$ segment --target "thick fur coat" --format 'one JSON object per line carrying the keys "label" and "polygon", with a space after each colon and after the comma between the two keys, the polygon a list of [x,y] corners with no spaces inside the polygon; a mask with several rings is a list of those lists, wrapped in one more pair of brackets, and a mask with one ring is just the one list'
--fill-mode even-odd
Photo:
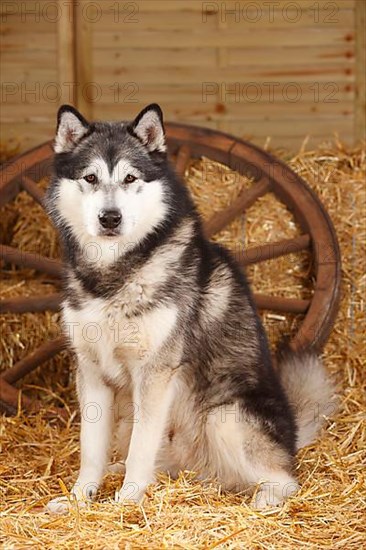
{"label": "thick fur coat", "polygon": [[[227,251],[204,237],[201,221],[186,187],[168,162],[161,109],[155,104],[146,107],[132,123],[89,123],[73,107],[65,106],[59,110],[55,149],[54,174],[47,196],[48,211],[62,239],[66,265],[63,316],[64,326],[77,357],[77,387],[81,413],[81,467],[71,494],[82,502],[95,497],[109,462],[113,444],[117,446],[125,474],[123,484],[116,497],[119,502],[141,500],[156,471],[165,470],[175,477],[180,470],[194,470],[203,479],[216,479],[226,491],[254,490],[254,506],[277,505],[298,488],[293,472],[295,451],[312,440],[321,421],[321,412],[331,397],[331,386],[317,357],[287,355],[280,363],[279,374],[273,367],[265,333],[255,308],[250,290],[244,274]],[[68,505],[68,500],[61,496],[48,504],[49,511],[64,512]]]}

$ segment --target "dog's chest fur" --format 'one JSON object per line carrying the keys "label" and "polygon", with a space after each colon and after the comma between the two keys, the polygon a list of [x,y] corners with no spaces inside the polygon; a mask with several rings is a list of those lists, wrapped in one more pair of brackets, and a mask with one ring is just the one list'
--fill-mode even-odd
{"label": "dog's chest fur", "polygon": [[[158,262],[143,267],[132,281],[127,281],[111,298],[93,297],[82,290],[79,281],[71,276],[68,285],[78,296],[79,307],[74,307],[66,300],[63,310],[63,319],[71,338],[73,347],[87,361],[97,365],[103,378],[118,386],[126,383],[126,375],[137,365],[142,365],[152,360],[174,329],[177,321],[177,308],[171,303],[161,303],[153,299],[161,282],[166,279],[166,266]],[[148,272],[150,276],[148,281],[146,276]]]}

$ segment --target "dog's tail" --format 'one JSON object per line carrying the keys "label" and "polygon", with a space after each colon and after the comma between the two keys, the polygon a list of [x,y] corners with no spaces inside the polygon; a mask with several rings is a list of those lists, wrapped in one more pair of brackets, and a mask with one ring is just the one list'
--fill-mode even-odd
{"label": "dog's tail", "polygon": [[333,383],[327,373],[319,357],[312,353],[296,353],[286,350],[286,352],[280,354],[278,363],[281,381],[294,412],[297,426],[297,437],[296,450],[297,450],[311,443],[315,438],[326,417],[333,414],[336,408],[335,397],[335,388]]}

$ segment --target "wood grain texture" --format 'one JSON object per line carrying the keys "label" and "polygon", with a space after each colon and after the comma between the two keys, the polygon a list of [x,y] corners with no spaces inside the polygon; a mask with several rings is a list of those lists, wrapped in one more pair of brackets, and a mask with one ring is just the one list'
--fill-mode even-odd
{"label": "wood grain texture", "polygon": [[74,58],[76,75],[75,79],[77,84],[75,102],[78,109],[83,113],[86,118],[92,118],[92,107],[89,85],[93,80],[92,70],[91,72],[92,58],[91,35],[91,27],[90,18],[93,15],[87,15],[86,11],[88,2],[81,0],[75,3],[74,18],[75,16],[74,33]]}
{"label": "wood grain texture", "polygon": [[356,5],[355,21],[356,21],[355,31],[356,37],[356,56],[357,60],[356,69],[356,83],[355,106],[355,139],[360,140],[364,140],[366,137],[366,0],[357,0]]}
{"label": "wood grain texture", "polygon": [[62,297],[61,292],[48,295],[43,295],[28,297],[18,297],[0,300],[0,313],[22,313],[50,311],[59,311]]}
{"label": "wood grain texture", "polygon": [[66,103],[70,103],[74,104],[76,100],[76,92],[75,87],[70,87],[62,86],[62,83],[74,83],[76,79],[76,62],[74,53],[75,47],[75,36],[74,27],[75,23],[74,18],[74,10],[72,9],[66,10],[64,5],[64,9],[61,9],[59,19],[57,23],[57,48],[58,70],[58,82],[61,84],[60,89],[61,92],[59,100],[59,104]]}
{"label": "wood grain texture", "polygon": [[22,151],[53,136],[56,110],[61,103],[73,103],[89,118],[120,120],[131,118],[147,103],[157,101],[162,105],[166,119],[210,127],[248,138],[261,145],[271,136],[271,146],[284,146],[297,151],[306,136],[311,136],[311,147],[336,133],[345,141],[351,143],[364,135],[366,119],[365,110],[365,0],[343,0],[310,2],[306,0],[266,2],[203,2],[195,0],[141,0],[131,3],[111,2],[95,3],[84,0],[61,3],[42,1],[16,2],[1,4],[2,21],[1,54],[4,98],[1,119],[4,137],[19,137]]}
{"label": "wood grain texture", "polygon": [[9,263],[19,266],[27,267],[42,272],[46,273],[57,278],[62,277],[63,271],[62,263],[58,260],[47,258],[39,254],[24,251],[8,246],[0,244],[0,258]]}

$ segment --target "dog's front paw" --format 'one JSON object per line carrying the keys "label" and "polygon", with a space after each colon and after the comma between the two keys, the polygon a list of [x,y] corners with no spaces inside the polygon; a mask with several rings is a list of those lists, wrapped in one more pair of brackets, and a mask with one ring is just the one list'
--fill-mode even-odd
{"label": "dog's front paw", "polygon": [[67,497],[63,496],[62,497],[58,497],[53,499],[46,505],[45,510],[53,514],[64,514],[68,512],[69,508],[69,500]]}
{"label": "dog's front paw", "polygon": [[80,481],[76,482],[71,491],[70,495],[57,497],[49,502],[46,506],[46,511],[55,514],[65,514],[74,506],[84,507],[95,499],[97,493],[98,487],[95,483],[82,484]]}
{"label": "dog's front paw", "polygon": [[260,488],[257,492],[252,502],[253,508],[257,510],[263,510],[267,508],[281,506],[284,500],[275,495],[270,493],[267,489]]}
{"label": "dog's front paw", "polygon": [[299,486],[295,480],[288,478],[287,483],[271,482],[261,484],[253,499],[252,505],[255,509],[262,510],[266,508],[282,506],[289,496],[298,490]]}
{"label": "dog's front paw", "polygon": [[59,515],[68,513],[73,503],[77,502],[79,507],[86,507],[86,501],[81,500],[77,500],[73,494],[69,497],[65,496],[57,497],[53,499],[46,505],[45,510],[52,514],[59,514]]}

